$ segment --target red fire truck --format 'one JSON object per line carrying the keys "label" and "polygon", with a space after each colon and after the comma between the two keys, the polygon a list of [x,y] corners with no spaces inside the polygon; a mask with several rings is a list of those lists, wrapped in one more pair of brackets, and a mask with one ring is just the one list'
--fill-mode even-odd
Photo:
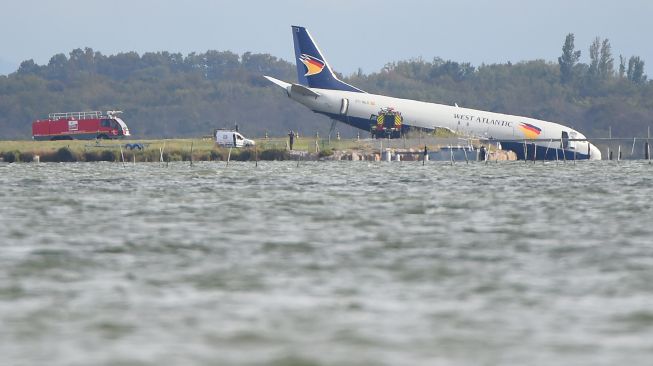
{"label": "red fire truck", "polygon": [[129,129],[123,120],[117,116],[123,111],[107,111],[105,115],[100,111],[90,111],[88,112],[76,112],[54,113],[49,114],[48,119],[37,120],[32,123],[32,132],[34,140],[61,140],[84,139],[88,140],[93,139],[116,139],[125,137],[130,135]]}

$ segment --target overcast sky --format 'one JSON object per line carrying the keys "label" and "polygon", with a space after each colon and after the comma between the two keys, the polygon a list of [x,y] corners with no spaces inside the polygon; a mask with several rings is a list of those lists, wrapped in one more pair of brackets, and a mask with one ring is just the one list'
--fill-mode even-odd
{"label": "overcast sky", "polygon": [[360,68],[366,73],[378,71],[388,62],[419,57],[429,60],[436,57],[474,64],[541,59],[556,61],[567,33],[576,33],[576,49],[582,49],[582,61],[587,62],[589,44],[596,35],[610,40],[617,67],[619,54],[643,56],[649,75],[653,62],[653,0],[546,0],[536,1],[514,0],[424,0],[333,0],[329,1],[283,0],[268,1],[246,0],[239,1],[201,0],[170,1],[154,0],[0,0],[0,73],[12,72],[22,60],[33,59],[40,64],[46,64],[55,53],[68,53],[75,48],[90,47],[105,54],[134,51],[204,52],[208,50],[228,50],[241,54],[246,51],[271,54],[289,61],[294,59],[290,25],[302,25],[307,27],[335,70],[349,74]]}

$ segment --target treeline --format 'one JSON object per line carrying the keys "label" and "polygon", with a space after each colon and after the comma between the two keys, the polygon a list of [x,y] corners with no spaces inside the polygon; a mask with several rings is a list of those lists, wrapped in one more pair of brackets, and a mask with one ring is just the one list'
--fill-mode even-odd
{"label": "treeline", "polygon": [[389,63],[380,72],[369,75],[358,73],[349,78],[349,82],[365,90],[408,98],[450,104],[457,104],[465,107],[526,116],[558,122],[575,127],[589,136],[606,136],[611,128],[613,136],[639,136],[646,135],[648,127],[653,125],[653,84],[644,73],[644,61],[638,56],[622,57],[616,67],[609,40],[595,39],[589,47],[590,65],[579,62],[581,51],[575,49],[573,34],[569,34],[563,44],[561,57],[556,63],[539,60],[478,66],[435,58],[430,61],[419,59]]}
{"label": "treeline", "polygon": [[313,131],[324,122],[313,117],[313,113],[294,103],[289,103],[270,87],[262,75],[269,75],[288,80],[296,77],[295,66],[270,55],[246,53],[241,56],[230,52],[211,51],[186,55],[164,52],[139,54],[132,52],[108,56],[88,48],[73,50],[68,56],[61,54],[53,56],[47,65],[39,65],[30,60],[22,62],[17,72],[5,77],[0,76],[0,138],[30,138],[32,120],[45,117],[52,112],[94,110],[124,110],[123,116],[135,137],[186,137],[208,135],[214,128],[233,127],[236,123],[247,133],[257,136],[282,133],[290,128],[302,131]]}
{"label": "treeline", "polygon": [[[207,135],[216,127],[229,127],[237,123],[244,132],[253,136],[284,135],[290,128],[303,134],[326,133],[330,125],[328,120],[287,99],[281,91],[268,83],[261,75],[269,75],[285,80],[296,80],[295,65],[267,54],[217,52],[182,54],[165,52],[138,54],[133,52],[107,56],[87,48],[53,56],[47,65],[39,65],[30,60],[23,62],[16,73],[0,77],[0,139],[30,138],[32,120],[46,117],[49,112],[120,109],[125,111],[124,117],[136,137],[183,137]],[[653,122],[653,84],[644,74],[644,61],[636,56],[620,57],[616,63],[608,40],[595,39],[589,47],[590,64],[579,63],[581,52],[575,49],[574,35],[566,37],[558,63],[541,60],[477,66],[437,58],[429,61],[418,59],[389,63],[379,72],[366,75],[360,72],[343,79],[369,92],[506,113],[556,121],[575,127],[589,136],[605,136],[611,126],[613,136],[642,136]],[[356,134],[353,129],[339,125],[338,129],[346,135]]]}

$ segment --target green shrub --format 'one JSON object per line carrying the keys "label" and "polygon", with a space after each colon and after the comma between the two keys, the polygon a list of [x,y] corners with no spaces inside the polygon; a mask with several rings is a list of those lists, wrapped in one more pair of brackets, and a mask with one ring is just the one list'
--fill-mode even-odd
{"label": "green shrub", "polygon": [[96,151],[84,151],[83,154],[83,160],[87,162],[92,162],[101,160],[100,159],[100,153]]}
{"label": "green shrub", "polygon": [[191,160],[191,156],[190,151],[182,151],[177,153],[180,155],[180,160],[183,161],[189,161]]}
{"label": "green shrub", "polygon": [[19,154],[19,160],[22,162],[33,162],[34,158],[34,153],[32,152],[23,152]]}
{"label": "green shrub", "polygon": [[63,147],[59,149],[58,149],[54,156],[57,162],[72,162],[79,161],[78,157],[76,157],[74,153],[68,148],[67,147]]}
{"label": "green shrub", "polygon": [[9,151],[7,152],[3,152],[2,155],[4,161],[8,163],[12,163],[20,161],[20,153],[17,151]]}
{"label": "green shrub", "polygon": [[224,160],[224,157],[221,151],[215,150],[211,150],[209,156],[210,156],[210,160],[215,161],[220,161]]}
{"label": "green shrub", "polygon": [[194,152],[193,155],[193,160],[196,161],[209,161],[210,159],[210,153],[207,151],[203,151],[205,152]]}
{"label": "green shrub", "polygon": [[161,157],[160,155],[160,151],[157,149],[147,149],[137,154],[137,161],[140,157],[139,161],[158,162],[159,162]]}
{"label": "green shrub", "polygon": [[181,161],[184,159],[183,158],[182,154],[178,151],[173,151],[169,153],[164,153],[164,161],[168,162],[171,161]]}
{"label": "green shrub", "polygon": [[260,152],[259,156],[260,160],[272,161],[281,160],[288,160],[289,156],[289,154],[286,150],[280,149],[268,149],[270,150],[265,150],[261,152]]}
{"label": "green shrub", "polygon": [[320,158],[325,157],[332,156],[334,153],[332,149],[324,149],[326,150],[322,150],[318,153],[318,157]]}
{"label": "green shrub", "polygon": [[238,152],[234,158],[233,152],[232,155],[232,159],[238,161],[251,161],[255,159],[253,151],[249,150],[238,150]]}
{"label": "green shrub", "polygon": [[100,155],[100,161],[118,161],[118,155],[121,154],[117,151],[111,150],[102,150],[102,152]]}
{"label": "green shrub", "polygon": [[42,163],[43,162],[57,162],[56,156],[56,152],[52,151],[45,151],[40,154]]}
{"label": "green shrub", "polygon": [[111,150],[103,150],[100,155],[99,160],[99,161],[103,161],[114,162],[118,160],[118,157],[119,153],[115,151]]}

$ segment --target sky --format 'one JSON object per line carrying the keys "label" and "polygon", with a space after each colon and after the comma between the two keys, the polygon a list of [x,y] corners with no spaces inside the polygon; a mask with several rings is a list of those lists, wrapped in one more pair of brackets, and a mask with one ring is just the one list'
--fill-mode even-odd
{"label": "sky", "polygon": [[53,55],[60,53],[68,54],[72,49],[89,47],[106,55],[134,51],[141,53],[155,51],[181,52],[185,54],[210,50],[265,53],[294,62],[293,46],[290,25],[306,26],[334,69],[346,75],[356,72],[359,68],[366,73],[377,72],[388,62],[418,58],[430,60],[436,57],[475,65],[540,59],[555,62],[560,54],[566,34],[575,33],[576,48],[582,51],[581,62],[588,62],[589,45],[595,37],[609,38],[617,67],[620,54],[629,57],[636,54],[645,60],[647,73],[653,73],[653,47],[649,37],[653,34],[653,0],[546,0],[536,1],[514,0],[399,0],[343,0],[319,1],[291,0],[257,1],[190,0],[180,1],[145,0],[0,0],[0,75],[15,71],[21,61],[32,59],[39,64],[46,64]]}

